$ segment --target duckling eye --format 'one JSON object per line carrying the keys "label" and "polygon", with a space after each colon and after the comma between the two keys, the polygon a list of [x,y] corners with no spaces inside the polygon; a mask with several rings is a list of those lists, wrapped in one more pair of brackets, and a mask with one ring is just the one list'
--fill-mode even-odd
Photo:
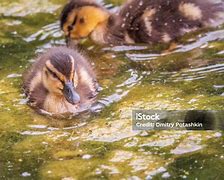
{"label": "duckling eye", "polygon": [[47,70],[45,72],[48,78],[48,74],[50,74],[52,78],[53,77],[55,79],[59,79],[57,75],[49,69],[47,67]]}
{"label": "duckling eye", "polygon": [[82,17],[81,19],[80,17],[79,23],[81,24],[85,23],[85,19]]}
{"label": "duckling eye", "polygon": [[52,73],[52,77],[55,79],[58,79],[57,75],[54,73]]}

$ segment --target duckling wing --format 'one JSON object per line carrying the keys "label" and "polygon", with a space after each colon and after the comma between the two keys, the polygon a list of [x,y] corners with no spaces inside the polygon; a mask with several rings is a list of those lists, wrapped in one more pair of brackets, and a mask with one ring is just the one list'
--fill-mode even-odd
{"label": "duckling wing", "polygon": [[223,11],[223,3],[218,3],[212,2],[208,0],[130,0],[120,9],[119,15],[121,20],[120,25],[121,29],[126,30],[126,36],[129,36],[124,38],[126,39],[141,43],[142,42],[146,43],[161,42],[168,42],[182,35],[186,32],[188,32],[204,26],[208,25],[211,20],[216,18],[216,13]]}

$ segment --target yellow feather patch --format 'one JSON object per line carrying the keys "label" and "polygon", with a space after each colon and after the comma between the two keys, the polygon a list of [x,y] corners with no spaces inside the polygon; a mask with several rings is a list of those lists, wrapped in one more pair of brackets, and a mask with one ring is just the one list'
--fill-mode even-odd
{"label": "yellow feather patch", "polygon": [[[103,9],[96,7],[88,6],[86,6],[79,9],[75,9],[74,11],[69,14],[66,22],[63,27],[63,29],[66,35],[70,35],[70,38],[74,39],[83,38],[84,38],[90,35],[99,24],[107,20],[109,16],[108,12],[107,12]],[[72,29],[69,34],[68,30],[68,26],[72,26]],[[76,23],[74,23],[74,19],[77,18],[76,21]]]}

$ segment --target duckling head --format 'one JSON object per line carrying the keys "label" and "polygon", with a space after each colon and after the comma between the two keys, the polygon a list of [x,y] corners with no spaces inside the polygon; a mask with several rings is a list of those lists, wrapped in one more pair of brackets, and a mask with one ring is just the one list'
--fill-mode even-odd
{"label": "duckling head", "polygon": [[93,1],[89,0],[72,0],[65,6],[62,12],[61,17],[61,27],[64,32],[67,39],[80,39],[88,37],[94,30],[98,25],[104,22],[109,18],[109,14],[104,8],[97,4]]}
{"label": "duckling head", "polygon": [[80,97],[76,90],[76,88],[78,84],[78,80],[77,71],[76,73],[77,66],[74,59],[71,55],[64,54],[60,52],[56,53],[50,57],[50,59],[46,61],[45,65],[42,71],[42,78],[43,84],[48,91],[50,93],[58,97],[64,97],[69,103],[74,105],[79,103],[80,101]]}

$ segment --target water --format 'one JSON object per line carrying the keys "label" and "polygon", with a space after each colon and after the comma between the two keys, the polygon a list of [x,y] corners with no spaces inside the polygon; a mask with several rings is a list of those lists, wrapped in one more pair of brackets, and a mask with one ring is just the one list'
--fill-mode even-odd
{"label": "water", "polygon": [[[1,29],[0,34],[0,165],[0,179],[7,179],[132,179],[159,179],[168,178],[173,179],[178,178],[197,179],[222,179],[224,161],[224,140],[222,131],[131,131],[131,113],[133,109],[157,109],[170,110],[177,109],[224,110],[224,80],[223,76],[224,66],[224,53],[223,28],[213,29],[208,32],[193,33],[182,38],[177,48],[170,52],[165,51],[169,47],[160,45],[152,46],[139,45],[131,46],[100,47],[87,41],[83,42],[85,53],[91,57],[91,62],[97,73],[97,77],[102,88],[97,101],[89,111],[76,116],[62,119],[50,115],[44,116],[38,114],[28,107],[21,86],[21,75],[38,54],[55,45],[64,45],[65,41],[59,28],[58,15],[65,0],[55,0],[28,2],[21,0],[10,2],[4,0],[0,2],[0,14],[4,14],[0,20]],[[116,5],[121,1],[99,1],[109,7]]]}

